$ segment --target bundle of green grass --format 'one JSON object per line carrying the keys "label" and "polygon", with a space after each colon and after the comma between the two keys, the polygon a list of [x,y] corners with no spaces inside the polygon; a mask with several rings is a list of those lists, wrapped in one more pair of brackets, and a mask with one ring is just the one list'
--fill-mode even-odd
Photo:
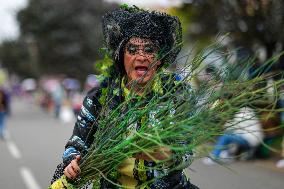
{"label": "bundle of green grass", "polygon": [[[130,93],[127,99],[116,108],[112,110],[106,110],[102,109],[102,111],[109,111],[107,116],[101,117],[99,123],[99,127],[94,136],[94,141],[87,153],[83,158],[80,164],[81,173],[80,178],[75,181],[69,181],[64,175],[49,188],[51,189],[72,188],[80,188],[87,184],[92,183],[94,188],[99,188],[101,177],[108,180],[111,176],[117,174],[117,169],[124,160],[140,153],[146,154],[150,157],[153,149],[165,147],[175,152],[175,154],[184,154],[190,151],[194,153],[199,146],[215,139],[215,137],[223,133],[223,126],[226,121],[232,118],[235,113],[241,108],[247,106],[253,107],[256,112],[263,111],[265,107],[260,108],[256,105],[267,100],[268,96],[267,91],[269,87],[273,87],[276,92],[272,95],[276,100],[278,96],[278,89],[284,82],[283,80],[275,81],[273,86],[265,85],[267,79],[272,76],[268,76],[259,75],[251,79],[246,79],[247,72],[253,60],[248,60],[242,64],[241,69],[239,64],[228,63],[229,55],[222,55],[222,61],[220,69],[210,70],[210,78],[205,82],[199,83],[199,87],[192,87],[192,82],[204,70],[209,68],[202,63],[210,56],[219,50],[215,47],[204,50],[192,58],[187,58],[187,64],[184,65],[182,71],[183,79],[179,81],[174,80],[177,77],[169,77],[171,81],[177,84],[173,87],[161,86],[164,90],[163,94],[155,95],[150,98],[137,97],[135,94]],[[171,157],[165,160],[158,160],[153,157],[151,158],[158,164],[163,164],[163,168],[179,170],[186,168],[188,164],[182,164],[174,166],[170,163],[164,162],[171,162]],[[264,69],[273,64],[277,60],[277,56],[269,61],[257,71]],[[139,130],[132,129],[129,136],[130,126],[142,120]],[[272,105],[265,111],[281,111]],[[154,76],[159,78],[166,74],[164,70]],[[236,73],[237,69],[242,71],[237,74]],[[180,141],[186,142],[181,145]],[[213,66],[216,60],[212,61]]]}

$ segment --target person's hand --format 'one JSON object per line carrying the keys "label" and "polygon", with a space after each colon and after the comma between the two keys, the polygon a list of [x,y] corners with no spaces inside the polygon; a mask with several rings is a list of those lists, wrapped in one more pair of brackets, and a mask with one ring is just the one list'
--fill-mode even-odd
{"label": "person's hand", "polygon": [[64,169],[64,175],[68,178],[72,180],[76,178],[79,175],[80,171],[81,171],[79,166],[78,163],[80,161],[81,157],[80,155],[77,155],[75,159],[73,159],[69,165]]}
{"label": "person's hand", "polygon": [[147,161],[151,161],[155,160],[153,161],[162,160],[166,160],[170,158],[171,158],[172,154],[172,152],[169,148],[165,147],[154,148],[151,152],[148,153],[153,157],[148,156],[146,153],[140,153],[135,155],[134,157],[138,159],[142,159]]}

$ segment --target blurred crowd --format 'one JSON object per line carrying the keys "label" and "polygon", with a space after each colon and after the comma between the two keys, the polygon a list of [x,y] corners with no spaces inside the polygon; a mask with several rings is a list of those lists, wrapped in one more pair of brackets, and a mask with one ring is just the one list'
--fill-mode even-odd
{"label": "blurred crowd", "polygon": [[[69,122],[74,121],[74,119],[78,113],[81,107],[83,99],[87,92],[92,88],[98,85],[99,81],[96,75],[88,75],[85,81],[81,83],[78,79],[62,76],[46,76],[42,77],[38,80],[31,78],[26,78],[21,80],[16,76],[14,75],[2,81],[1,80],[0,97],[0,129],[2,124],[1,120],[2,120],[1,112],[5,112],[5,115],[9,115],[13,113],[10,107],[12,97],[20,99],[40,106],[43,111],[64,122]],[[2,136],[1,132],[0,136]]]}
{"label": "blurred crowd", "polygon": [[51,112],[55,118],[59,119],[64,122],[68,122],[73,121],[73,118],[76,117],[82,105],[83,99],[86,94],[91,88],[96,87],[99,83],[99,81],[95,75],[88,75],[83,85],[78,79],[61,76],[54,77],[54,76],[43,77],[38,81],[38,85],[36,92],[34,93],[34,97],[36,101],[44,111]]}

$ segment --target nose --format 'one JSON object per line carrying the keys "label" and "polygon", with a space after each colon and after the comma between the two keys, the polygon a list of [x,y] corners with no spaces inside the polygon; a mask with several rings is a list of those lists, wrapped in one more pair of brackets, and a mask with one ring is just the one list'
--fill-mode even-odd
{"label": "nose", "polygon": [[143,52],[145,51],[140,50],[139,51],[136,55],[136,60],[142,62],[146,61],[147,58],[145,53]]}

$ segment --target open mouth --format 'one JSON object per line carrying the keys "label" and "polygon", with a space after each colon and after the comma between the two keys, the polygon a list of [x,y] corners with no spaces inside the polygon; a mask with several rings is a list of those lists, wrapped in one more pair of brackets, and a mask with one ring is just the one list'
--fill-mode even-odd
{"label": "open mouth", "polygon": [[145,75],[148,70],[148,67],[146,66],[137,66],[136,65],[135,70],[138,76],[141,76]]}

